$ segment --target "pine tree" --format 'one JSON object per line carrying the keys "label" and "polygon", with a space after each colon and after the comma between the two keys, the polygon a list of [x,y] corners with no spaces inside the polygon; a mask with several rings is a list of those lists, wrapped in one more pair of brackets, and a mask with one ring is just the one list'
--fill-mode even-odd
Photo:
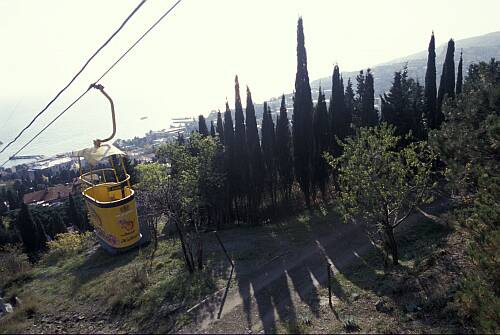
{"label": "pine tree", "polygon": [[248,182],[248,155],[246,141],[246,134],[245,123],[240,95],[238,76],[235,76],[235,120],[234,143],[234,153],[233,151],[234,159],[235,173],[234,180],[236,195],[241,201],[245,202]]}
{"label": "pine tree", "polygon": [[208,136],[209,134],[209,133],[205,119],[203,115],[199,115],[199,123],[198,127],[199,133],[203,136]]}
{"label": "pine tree", "polygon": [[[328,114],[325,96],[320,86],[317,104],[314,112],[313,119],[314,141],[313,173],[313,189],[319,188],[323,196],[325,195],[327,180],[328,182],[328,173],[329,169],[328,164],[323,156],[324,153],[327,152],[330,145],[330,134],[328,122]],[[343,87],[342,89],[342,106],[343,104]]]}
{"label": "pine tree", "polygon": [[224,128],[222,118],[220,111],[218,111],[217,118],[216,129],[217,135],[218,133],[219,139],[221,144],[224,144]]}
{"label": "pine tree", "polygon": [[438,92],[437,109],[436,119],[435,123],[435,127],[439,128],[444,118],[442,111],[442,105],[445,98],[449,98],[453,99],[455,96],[455,70],[454,55],[455,47],[453,39],[449,40],[445,60],[443,66],[443,70],[441,76],[440,84]]}
{"label": "pine tree", "polygon": [[[388,93],[381,97],[381,117],[382,121],[394,125],[396,129],[396,135],[401,138],[400,145],[405,145],[413,140],[422,139],[422,133],[423,129],[422,120],[422,116],[424,108],[424,100],[422,87],[419,83],[408,77],[408,71],[406,65],[402,71],[395,72],[392,86]],[[412,136],[408,139],[404,138],[411,132]]]}
{"label": "pine tree", "polygon": [[370,69],[367,69],[367,72],[365,78],[364,84],[364,88],[362,102],[362,106],[361,121],[362,125],[366,127],[366,126],[370,127],[378,125],[378,115],[375,109],[374,104],[374,79]]}
{"label": "pine tree", "polygon": [[27,205],[23,203],[17,215],[16,222],[16,226],[22,240],[25,251],[30,254],[39,251],[41,248],[41,238],[38,234],[39,229],[37,229],[37,225]]}
{"label": "pine tree", "polygon": [[[347,116],[350,121],[349,127],[353,127],[351,126],[356,123],[354,118],[355,114],[355,96],[350,78],[349,77],[345,91],[344,97],[345,101],[345,112]],[[349,133],[347,134],[352,134],[352,129],[349,129]]]}
{"label": "pine tree", "polygon": [[313,105],[307,67],[307,58],[304,40],[303,25],[302,18],[299,18],[297,28],[297,70],[295,84],[295,88],[293,120],[293,145],[294,151],[295,173],[301,189],[303,193],[307,207],[310,207],[312,163],[311,161],[313,152],[313,140],[312,123]]}
{"label": "pine tree", "polygon": [[292,139],[290,131],[290,128],[285,99],[284,94],[282,96],[280,112],[276,127],[276,147],[277,167],[280,187],[285,199],[289,199],[291,194],[291,190],[294,178],[293,166],[292,143]]}
{"label": "pine tree", "polygon": [[258,220],[257,216],[262,198],[262,192],[264,184],[264,175],[265,177],[264,165],[258,131],[255,113],[255,108],[252,99],[250,90],[247,86],[246,115],[246,126],[247,146],[249,162],[249,180],[252,186],[248,191],[250,206],[249,216],[254,223]]}
{"label": "pine tree", "polygon": [[457,73],[456,88],[456,94],[457,96],[462,93],[463,75],[463,68],[462,70],[463,64],[463,57],[462,52],[461,50]]}
{"label": "pine tree", "polygon": [[431,129],[436,129],[436,121],[437,105],[436,101],[437,97],[436,80],[436,65],[435,40],[434,33],[432,33],[431,39],[429,43],[428,50],[428,55],[426,72],[425,77],[425,115],[427,122],[428,127]]}
{"label": "pine tree", "polygon": [[213,137],[217,136],[216,135],[214,124],[212,120],[211,120],[210,135]]}
{"label": "pine tree", "polygon": [[276,172],[275,145],[276,140],[275,137],[275,126],[271,115],[271,111],[266,102],[264,102],[263,112],[262,129],[261,131],[263,160],[264,160],[265,170],[265,184],[270,195],[274,205],[276,199],[275,192],[276,186],[277,170]]}

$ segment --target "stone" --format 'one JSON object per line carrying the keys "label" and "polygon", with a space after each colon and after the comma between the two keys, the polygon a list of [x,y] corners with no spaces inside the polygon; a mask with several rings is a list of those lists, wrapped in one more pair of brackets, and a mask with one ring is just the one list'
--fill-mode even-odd
{"label": "stone", "polygon": [[11,313],[13,312],[13,308],[11,304],[10,303],[6,303],[4,304],[3,304],[5,312],[7,313]]}
{"label": "stone", "polygon": [[166,304],[161,307],[159,311],[160,315],[165,316],[169,315],[176,312],[177,311],[183,307],[183,305],[179,304]]}
{"label": "stone", "polygon": [[351,300],[354,301],[358,300],[360,296],[358,293],[353,293],[351,296]]}
{"label": "stone", "polygon": [[380,312],[387,313],[389,313],[393,311],[393,307],[388,305],[384,300],[379,300],[375,305],[376,310]]}
{"label": "stone", "polygon": [[414,303],[410,303],[406,305],[405,308],[408,313],[413,313],[421,310],[421,308],[416,304]]}

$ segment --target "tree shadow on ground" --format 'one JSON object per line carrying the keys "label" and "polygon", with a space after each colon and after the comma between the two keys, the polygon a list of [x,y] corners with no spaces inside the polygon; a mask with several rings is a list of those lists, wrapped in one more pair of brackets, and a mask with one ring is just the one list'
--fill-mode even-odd
{"label": "tree shadow on ground", "polygon": [[[326,248],[329,257],[337,270],[343,278],[359,289],[372,292],[377,296],[387,300],[390,305],[403,313],[411,312],[412,310],[419,311],[424,303],[422,299],[422,288],[419,282],[419,278],[415,278],[414,267],[438,249],[450,232],[450,229],[438,223],[431,221],[420,215],[413,215],[409,221],[396,229],[395,234],[398,246],[400,265],[384,268],[383,254],[372,246],[362,252],[356,251],[356,262],[346,263],[339,259],[337,251]],[[421,323],[431,322],[424,318],[420,318]]]}

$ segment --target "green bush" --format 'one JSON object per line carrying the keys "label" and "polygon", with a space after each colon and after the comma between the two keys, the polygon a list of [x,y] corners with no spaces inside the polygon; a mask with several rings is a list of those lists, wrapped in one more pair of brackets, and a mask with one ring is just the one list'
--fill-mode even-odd
{"label": "green bush", "polygon": [[91,232],[82,233],[74,232],[70,232],[66,233],[58,234],[54,240],[48,242],[48,252],[43,256],[42,261],[48,265],[52,265],[57,263],[64,258],[74,255],[84,250],[89,246],[92,234]]}
{"label": "green bush", "polygon": [[27,272],[31,269],[31,265],[26,254],[23,253],[21,248],[15,245],[7,245],[0,249],[0,283],[6,283],[14,278]]}

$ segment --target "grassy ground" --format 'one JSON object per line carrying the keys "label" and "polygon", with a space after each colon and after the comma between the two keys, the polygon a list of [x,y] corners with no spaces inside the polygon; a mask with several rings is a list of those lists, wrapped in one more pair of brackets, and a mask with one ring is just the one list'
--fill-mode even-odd
{"label": "grassy ground", "polygon": [[[107,255],[90,237],[80,249],[63,257],[47,257],[32,269],[19,274],[4,284],[5,298],[15,295],[21,298],[22,304],[14,313],[0,320],[0,332],[8,333],[29,332],[77,332],[81,333],[138,332],[170,332],[191,321],[185,311],[212,293],[225,287],[229,269],[228,263],[214,238],[206,243],[206,271],[190,277],[185,268],[179,242],[172,237],[161,240],[151,268],[146,272],[151,246],[134,250],[119,256]],[[319,315],[313,315],[305,303],[297,303],[295,307],[297,317],[291,322],[283,318],[276,325],[276,333],[315,333],[357,331],[364,332],[447,332],[468,331],[457,320],[452,301],[454,291],[459,282],[460,271],[465,265],[462,256],[464,245],[458,234],[445,227],[423,219],[414,224],[402,227],[396,232],[402,265],[384,272],[382,256],[375,251],[362,255],[353,263],[337,271],[332,280],[334,309],[329,308],[327,287],[318,288],[321,298]],[[334,213],[321,208],[314,211],[301,213],[258,227],[241,227],[221,232],[221,237],[232,258],[243,269],[251,271],[293,247],[297,248],[332,229],[328,223],[336,219]],[[383,312],[376,309],[376,303],[384,305]]]}
{"label": "grassy ground", "polygon": [[[210,273],[199,273],[191,277],[185,269],[178,240],[162,240],[151,267],[149,269],[149,257],[151,246],[131,251],[119,256],[108,255],[91,239],[88,246],[71,255],[65,255],[55,260],[47,258],[42,261],[29,272],[16,278],[5,286],[7,296],[17,295],[23,301],[22,308],[15,309],[15,313],[0,321],[2,332],[48,332],[79,332],[112,331],[133,332],[154,329],[167,332],[176,322],[183,322],[182,318],[171,318],[177,308],[193,304],[206,295],[214,291],[218,286],[218,278]],[[160,313],[165,317],[159,318]]]}
{"label": "grassy ground", "polygon": [[319,290],[321,297],[321,307],[319,315],[313,315],[307,305],[298,303],[295,307],[297,316],[292,323],[282,319],[275,330],[279,333],[338,333],[342,332],[411,333],[457,333],[474,331],[467,324],[463,324],[457,314],[458,307],[454,303],[454,295],[461,282],[463,271],[468,265],[464,256],[465,245],[463,237],[456,231],[424,219],[407,227],[403,227],[397,232],[397,236],[401,260],[400,265],[387,270],[383,269],[383,257],[377,250],[373,249],[345,268],[337,270],[331,280],[333,308],[329,306],[327,288],[323,287]]}
{"label": "grassy ground", "polygon": [[[159,247],[150,269],[149,260],[152,246],[134,250],[118,256],[109,255],[100,248],[94,238],[90,236],[76,251],[46,255],[35,267],[5,280],[3,297],[19,296],[23,303],[14,313],[0,320],[0,332],[8,333],[29,332],[166,332],[191,321],[184,311],[217,290],[225,287],[229,266],[224,254],[213,237],[207,236],[206,254],[206,270],[193,276],[186,271],[179,241],[172,237],[166,237],[159,242]],[[326,211],[317,210],[264,225],[253,227],[245,226],[224,231],[220,235],[233,260],[242,268],[255,269],[268,260],[280,255],[283,249],[291,245],[299,246],[303,244],[306,236],[328,229],[327,220],[332,218]]]}

